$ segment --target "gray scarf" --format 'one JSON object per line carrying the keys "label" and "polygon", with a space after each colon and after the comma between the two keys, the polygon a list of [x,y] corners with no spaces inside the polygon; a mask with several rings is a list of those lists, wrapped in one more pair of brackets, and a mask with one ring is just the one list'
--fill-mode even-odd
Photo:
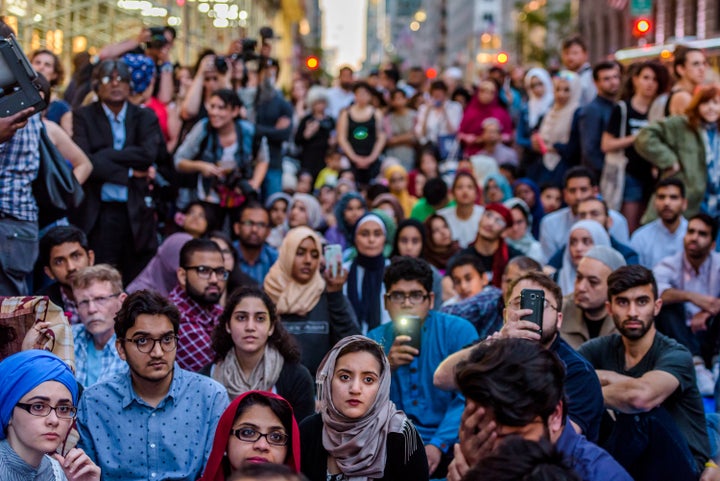
{"label": "gray scarf", "polygon": [[226,388],[231,401],[241,394],[252,390],[271,391],[277,382],[284,365],[284,359],[277,349],[268,344],[262,357],[251,373],[249,377],[245,376],[233,348],[230,350],[223,360],[216,365],[211,376]]}

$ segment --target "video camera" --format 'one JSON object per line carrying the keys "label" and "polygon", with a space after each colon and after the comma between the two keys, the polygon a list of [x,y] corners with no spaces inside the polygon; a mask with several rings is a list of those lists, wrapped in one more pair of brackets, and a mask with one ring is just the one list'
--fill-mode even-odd
{"label": "video camera", "polygon": [[28,59],[19,45],[14,35],[7,38],[0,38],[0,117],[8,117],[29,107],[34,107],[36,112],[43,110],[47,104],[40,94],[40,85],[36,82],[38,75],[32,67]]}

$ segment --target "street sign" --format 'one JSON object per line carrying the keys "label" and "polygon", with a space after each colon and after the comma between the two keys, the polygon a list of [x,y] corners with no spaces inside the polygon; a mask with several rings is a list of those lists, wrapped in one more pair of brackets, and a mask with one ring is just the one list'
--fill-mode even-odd
{"label": "street sign", "polygon": [[648,15],[652,13],[652,0],[631,0],[630,5],[630,16],[637,16]]}

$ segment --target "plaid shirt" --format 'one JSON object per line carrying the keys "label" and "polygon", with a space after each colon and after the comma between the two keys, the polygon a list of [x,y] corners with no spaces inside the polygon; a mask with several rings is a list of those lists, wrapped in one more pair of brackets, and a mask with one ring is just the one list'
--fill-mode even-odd
{"label": "plaid shirt", "polygon": [[70,299],[66,294],[64,289],[60,286],[61,299],[62,297],[64,311],[67,318],[70,324],[74,325],[81,323],[77,309],[77,306],[74,300]]}
{"label": "plaid shirt", "polygon": [[[89,349],[94,349],[94,341],[92,335],[88,332],[83,324],[76,324],[71,326],[74,339],[74,349],[76,368],[75,374],[77,381],[85,387],[89,387],[87,376],[88,364],[88,353]],[[115,346],[116,335],[113,335],[104,347],[101,354],[102,362],[101,372],[98,378],[97,382],[101,382],[116,373],[126,372],[128,368],[127,363],[120,358]]]}
{"label": "plaid shirt", "polygon": [[440,311],[444,313],[454,315],[466,319],[474,325],[478,333],[480,339],[484,339],[488,336],[500,330],[503,324],[502,313],[502,291],[494,286],[486,286],[481,292],[469,298],[447,306],[442,307]]}
{"label": "plaid shirt", "polygon": [[176,305],[180,312],[181,317],[176,362],[184,369],[196,372],[212,362],[214,358],[214,352],[211,344],[211,334],[223,310],[221,306],[217,304],[205,308],[187,296],[186,292],[178,285],[168,294],[168,299]]}
{"label": "plaid shirt", "polygon": [[32,191],[32,182],[36,178],[40,161],[40,151],[39,146],[42,123],[40,115],[36,114],[29,119],[26,126],[18,130],[10,140],[0,145],[0,212],[11,216],[19,220],[36,222],[38,217],[38,209]]}

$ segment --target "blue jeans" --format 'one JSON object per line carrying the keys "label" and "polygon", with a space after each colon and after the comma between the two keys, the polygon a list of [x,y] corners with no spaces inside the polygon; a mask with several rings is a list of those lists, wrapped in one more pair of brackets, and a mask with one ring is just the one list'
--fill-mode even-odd
{"label": "blue jeans", "polygon": [[282,192],[282,169],[272,169],[268,169],[268,170],[262,185],[262,191],[263,199],[267,199],[271,195],[278,192]]}
{"label": "blue jeans", "polygon": [[38,226],[36,222],[18,220],[8,217],[0,219],[0,296],[16,296],[29,294],[26,278],[32,271],[38,256]]}

